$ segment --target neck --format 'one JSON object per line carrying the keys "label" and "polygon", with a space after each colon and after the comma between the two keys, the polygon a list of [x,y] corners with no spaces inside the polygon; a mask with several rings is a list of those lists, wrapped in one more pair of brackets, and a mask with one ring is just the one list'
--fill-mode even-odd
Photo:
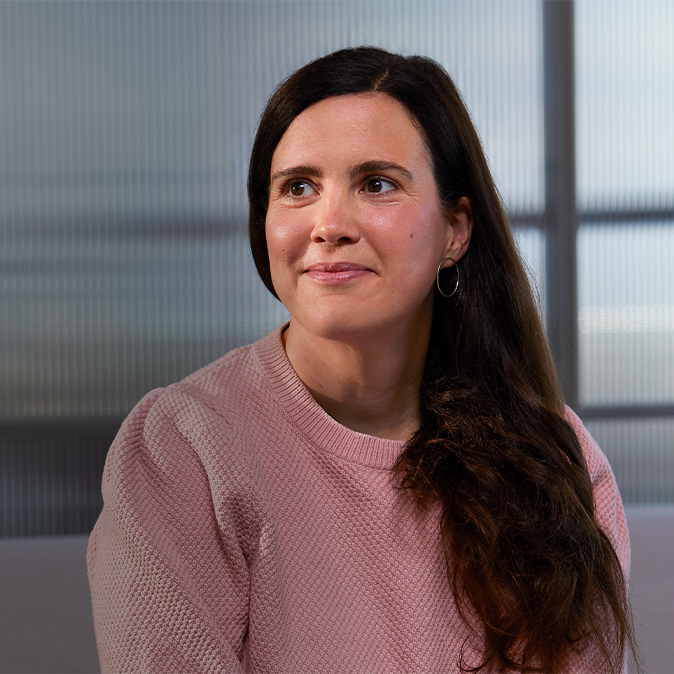
{"label": "neck", "polygon": [[417,330],[410,336],[390,335],[385,339],[345,341],[321,337],[306,332],[301,326],[292,321],[283,336],[287,355],[294,369],[312,395],[325,411],[346,427],[359,432],[387,439],[408,440],[420,424],[419,392],[428,342],[428,334],[419,334]]}

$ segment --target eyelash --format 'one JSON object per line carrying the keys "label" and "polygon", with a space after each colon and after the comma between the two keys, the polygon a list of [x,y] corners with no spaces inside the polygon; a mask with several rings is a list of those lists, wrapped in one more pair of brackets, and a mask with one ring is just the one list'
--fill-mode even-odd
{"label": "eyelash", "polygon": [[[296,178],[294,178],[286,182],[282,187],[282,194],[285,195],[293,196],[290,191],[294,185],[303,185],[312,187],[314,189],[310,182],[308,181]],[[302,198],[301,197],[296,198]]]}
{"label": "eyelash", "polygon": [[[398,189],[399,187],[398,183],[390,178],[376,175],[366,177],[362,183],[364,192],[368,184],[375,181],[383,183],[390,186],[394,189]],[[309,181],[296,178],[294,178],[286,182],[282,187],[282,194],[293,196],[290,191],[294,185],[304,185],[315,189]],[[379,194],[379,192],[370,192],[370,194]],[[299,196],[295,198],[302,198]]]}
{"label": "eyelash", "polygon": [[[370,182],[377,181],[385,184],[390,186],[394,189],[400,188],[397,182],[389,178],[383,176],[379,176],[375,175],[376,176],[371,176],[365,179],[364,184],[363,182],[365,188]],[[370,194],[377,194],[377,192],[374,192]]]}

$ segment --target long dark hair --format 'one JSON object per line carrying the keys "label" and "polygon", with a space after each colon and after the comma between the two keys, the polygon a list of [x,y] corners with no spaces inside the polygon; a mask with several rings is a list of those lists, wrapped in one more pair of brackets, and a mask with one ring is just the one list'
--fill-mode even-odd
{"label": "long dark hair", "polygon": [[264,110],[252,152],[248,183],[250,205],[249,234],[255,263],[265,285],[273,293],[265,235],[272,154],[292,120],[309,106],[327,97],[378,91],[399,101],[414,117],[430,151],[440,199],[448,210],[466,195],[473,207],[474,227],[470,245],[460,264],[461,282],[455,295],[448,299],[436,292],[430,341],[420,394],[422,422],[396,464],[401,487],[423,507],[439,500],[442,510],[440,533],[447,561],[448,578],[461,615],[476,614],[484,634],[483,661],[465,669],[560,672],[571,652],[596,643],[610,672],[620,671],[627,646],[635,648],[625,582],[617,554],[596,521],[589,473],[576,434],[565,418],[565,408],[549,348],[529,283],[470,116],[449,76],[436,62],[419,56],[405,57],[370,47],[341,50],[304,66],[280,85]]}

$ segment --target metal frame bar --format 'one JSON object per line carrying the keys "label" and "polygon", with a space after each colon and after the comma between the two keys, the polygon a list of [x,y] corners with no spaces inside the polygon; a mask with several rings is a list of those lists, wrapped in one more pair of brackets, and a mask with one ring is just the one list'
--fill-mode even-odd
{"label": "metal frame bar", "polygon": [[547,236],[546,257],[546,276],[547,324],[550,343],[567,404],[575,410],[578,406],[578,358],[576,240],[578,221],[576,205],[574,42],[574,4],[572,0],[549,0],[542,3],[543,30],[545,178],[545,228]]}
{"label": "metal frame bar", "polygon": [[585,226],[598,225],[607,223],[642,222],[668,221],[674,221],[674,210],[668,209],[648,209],[646,210],[604,211],[579,211],[578,216],[579,222]]}
{"label": "metal frame bar", "polygon": [[[674,222],[674,209],[645,209],[641,210],[615,211],[611,210],[583,211],[578,211],[576,217],[579,226],[589,226],[619,223],[628,223],[665,222],[670,221]],[[511,225],[517,227],[524,227],[545,228],[544,213],[531,212],[509,213],[508,218]]]}
{"label": "metal frame bar", "polygon": [[[35,419],[0,419],[0,439],[29,439],[47,436],[54,438],[80,437],[84,435],[107,435],[114,437],[122,423],[122,418],[55,417]],[[626,419],[674,417],[674,404],[637,404],[597,406],[583,406],[578,409],[579,416],[585,420],[604,419]]]}
{"label": "metal frame bar", "polygon": [[0,418],[0,440],[7,439],[45,437],[59,438],[77,435],[98,434],[115,435],[124,420],[124,416],[107,416],[103,417],[91,416],[60,416],[58,417],[34,417]]}
{"label": "metal frame bar", "polygon": [[580,408],[579,412],[579,416],[585,420],[596,419],[626,419],[651,418],[674,417],[674,404],[652,404],[650,405],[618,405],[596,406],[585,406]]}

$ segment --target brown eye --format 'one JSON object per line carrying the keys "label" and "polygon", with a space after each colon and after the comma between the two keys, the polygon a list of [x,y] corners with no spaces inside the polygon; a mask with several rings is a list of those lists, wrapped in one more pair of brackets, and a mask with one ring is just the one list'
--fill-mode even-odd
{"label": "brown eye", "polygon": [[310,187],[306,182],[300,181],[293,181],[288,187],[288,192],[293,196],[298,197],[305,196],[307,191]]}
{"label": "brown eye", "polygon": [[372,178],[367,181],[366,186],[366,191],[369,193],[380,193],[395,189],[395,185],[390,181],[380,178]]}

